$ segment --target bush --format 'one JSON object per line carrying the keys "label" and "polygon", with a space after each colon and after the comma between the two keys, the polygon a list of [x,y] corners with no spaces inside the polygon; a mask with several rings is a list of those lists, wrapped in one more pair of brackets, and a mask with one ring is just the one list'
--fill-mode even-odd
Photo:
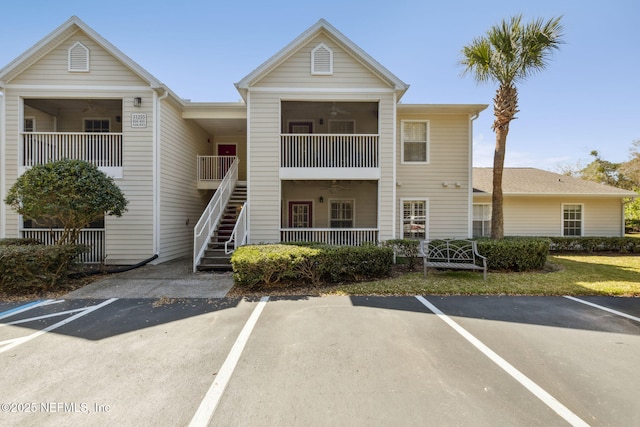
{"label": "bush", "polygon": [[35,245],[42,244],[42,242],[36,239],[28,238],[10,238],[6,239],[0,239],[0,247],[3,246],[14,246]]}
{"label": "bush", "polygon": [[627,253],[640,253],[640,239],[629,237],[551,237],[551,251],[558,252],[574,252],[585,253],[602,252]]}
{"label": "bush", "polygon": [[65,278],[76,262],[77,256],[86,251],[86,247],[78,245],[51,245],[31,244],[22,242],[18,244],[6,245],[0,245],[0,290],[7,291],[18,291],[49,290]]}
{"label": "bush", "polygon": [[550,241],[546,238],[510,237],[501,240],[481,239],[477,239],[478,252],[487,258],[487,265],[489,270],[510,271],[526,271],[543,269],[549,253]]}
{"label": "bush", "polygon": [[403,259],[406,263],[408,268],[413,271],[418,263],[420,258],[420,251],[419,249],[420,241],[408,239],[392,239],[394,240],[389,240],[382,243],[383,246],[393,248],[395,256]]}
{"label": "bush", "polygon": [[243,246],[234,251],[231,260],[233,268],[235,281],[239,286],[252,287],[259,285],[266,286],[272,286],[277,283],[294,284],[316,284],[322,282],[333,282],[356,281],[381,277],[390,273],[393,260],[393,253],[391,249],[368,245],[358,247],[344,246],[328,246],[313,244],[309,246],[298,244],[252,245]]}

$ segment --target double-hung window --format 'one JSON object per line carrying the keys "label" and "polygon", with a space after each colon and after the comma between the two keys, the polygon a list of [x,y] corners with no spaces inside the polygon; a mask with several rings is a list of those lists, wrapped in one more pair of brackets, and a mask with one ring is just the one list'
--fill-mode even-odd
{"label": "double-hung window", "polygon": [[491,228],[491,206],[488,204],[473,204],[473,237],[486,237],[490,236]]}
{"label": "double-hung window", "polygon": [[426,239],[426,234],[427,224],[426,220],[427,216],[427,200],[404,200],[402,204],[403,206],[403,229],[402,233],[404,239]]}
{"label": "double-hung window", "polygon": [[330,203],[330,228],[354,228],[354,213],[353,200],[332,200]]}
{"label": "double-hung window", "polygon": [[402,158],[402,163],[429,163],[428,153],[429,155],[429,121],[410,121],[406,120],[401,122]]}
{"label": "double-hung window", "polygon": [[583,206],[580,204],[562,204],[563,214],[563,226],[562,230],[563,236],[582,236],[583,220]]}

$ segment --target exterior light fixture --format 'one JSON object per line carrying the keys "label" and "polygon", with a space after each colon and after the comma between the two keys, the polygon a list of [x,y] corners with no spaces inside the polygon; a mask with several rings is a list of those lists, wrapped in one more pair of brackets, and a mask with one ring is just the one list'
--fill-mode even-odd
{"label": "exterior light fixture", "polygon": [[134,107],[141,107],[142,102],[142,98],[140,97],[136,97],[133,99],[133,103]]}

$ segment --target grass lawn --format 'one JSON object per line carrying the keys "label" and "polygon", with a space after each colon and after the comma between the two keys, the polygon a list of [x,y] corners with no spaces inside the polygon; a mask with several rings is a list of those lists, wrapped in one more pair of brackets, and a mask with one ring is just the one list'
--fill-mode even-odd
{"label": "grass lawn", "polygon": [[438,295],[464,295],[479,294],[502,295],[596,295],[619,296],[640,296],[640,255],[592,255],[586,256],[556,255],[549,257],[547,271],[528,273],[509,273],[489,272],[487,281],[483,280],[482,273],[461,271],[430,271],[428,277],[424,278],[422,272],[410,272],[391,278],[370,282],[334,286],[319,290],[321,294],[356,295],[415,295],[419,294]]}

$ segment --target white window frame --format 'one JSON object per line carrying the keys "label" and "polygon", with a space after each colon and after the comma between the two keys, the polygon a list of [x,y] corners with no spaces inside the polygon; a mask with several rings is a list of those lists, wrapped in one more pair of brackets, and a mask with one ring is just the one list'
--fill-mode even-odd
{"label": "white window frame", "polygon": [[[24,117],[23,126],[23,132],[36,132],[36,117],[32,116],[26,116]],[[26,124],[28,120],[31,120],[32,123],[31,130],[27,130],[27,128]]]}
{"label": "white window frame", "polygon": [[[328,200],[328,224],[329,228],[334,229],[344,229],[355,228],[356,220],[356,203],[355,199],[349,198],[332,198]],[[336,220],[337,221],[347,221],[344,219],[335,219],[331,216],[333,212],[332,205],[337,202],[349,202],[351,205],[351,227],[332,227],[332,221]]]}
{"label": "white window frame", "polygon": [[[491,222],[492,214],[492,207],[490,203],[473,203],[472,208],[472,237],[490,237]],[[477,220],[482,223],[482,234],[478,236],[474,234],[475,227],[474,224]],[[480,219],[476,218],[474,211],[477,206],[482,208],[482,218]],[[485,229],[484,223],[489,222],[488,228]],[[489,215],[485,218],[485,211]]]}
{"label": "white window frame", "polygon": [[[401,164],[430,164],[430,120],[401,120]],[[415,161],[405,160],[405,142],[413,142],[415,143],[423,141],[405,141],[405,123],[424,123],[426,128],[425,131],[425,135],[426,141],[424,141],[425,145],[425,161]]]}
{"label": "white window frame", "polygon": [[405,215],[404,206],[406,202],[423,202],[425,206],[424,231],[424,239],[429,239],[429,199],[422,197],[406,197],[400,199],[400,233],[401,239],[411,239],[411,237],[406,237],[404,229],[405,223]]}
{"label": "white window frame", "polygon": [[[329,134],[356,134],[356,121],[354,120],[335,120],[331,119],[333,120],[329,120],[328,131]],[[334,132],[331,126],[339,123],[340,124],[349,123],[353,124],[352,125],[352,131],[350,132]]]}
{"label": "white window frame", "polygon": [[[561,208],[561,226],[560,235],[563,237],[583,237],[584,235],[585,212],[584,203],[562,203]],[[580,206],[580,235],[565,235],[565,209],[569,206]]]}
{"label": "white window frame", "polygon": [[[322,42],[311,51],[311,75],[333,75],[333,51],[327,46],[323,43]],[[317,70],[317,63],[316,56],[317,52],[322,49],[326,50],[329,56],[328,61],[328,69],[323,69]]]}
{"label": "white window frame", "polygon": [[100,132],[103,133],[107,133],[111,132],[112,127],[111,126],[111,119],[108,117],[83,117],[82,120],[82,126],[83,132],[88,133],[87,129],[86,128],[86,121],[107,121],[108,123],[108,128],[107,132]]}
{"label": "white window frame", "polygon": [[[90,72],[90,57],[89,53],[90,51],[82,42],[77,42],[68,49],[68,72]],[[84,58],[80,58],[81,55],[71,53],[78,50],[75,49],[79,47],[84,50]],[[77,60],[80,59],[80,62]]]}

